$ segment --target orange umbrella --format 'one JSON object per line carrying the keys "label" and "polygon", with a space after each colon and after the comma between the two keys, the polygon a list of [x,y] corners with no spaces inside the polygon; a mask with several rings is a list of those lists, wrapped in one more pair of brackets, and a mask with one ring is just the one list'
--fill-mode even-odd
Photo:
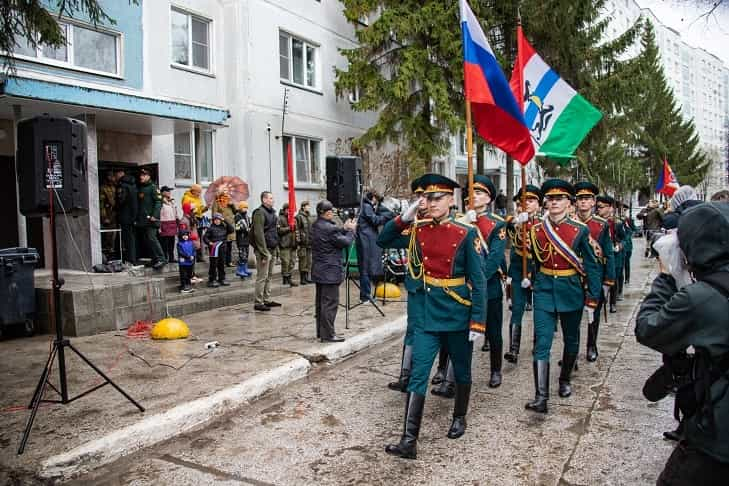
{"label": "orange umbrella", "polygon": [[233,204],[236,205],[240,202],[248,199],[249,195],[249,191],[248,184],[237,176],[221,176],[208,186],[204,198],[207,206],[212,206],[218,194],[222,190],[228,194]]}

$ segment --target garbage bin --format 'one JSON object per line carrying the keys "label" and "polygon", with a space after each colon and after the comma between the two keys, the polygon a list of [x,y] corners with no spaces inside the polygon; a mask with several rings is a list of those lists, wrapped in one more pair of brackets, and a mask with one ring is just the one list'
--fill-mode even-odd
{"label": "garbage bin", "polygon": [[39,254],[35,248],[7,248],[0,250],[0,338],[4,333],[9,325],[19,324],[23,326],[23,330],[26,335],[32,335],[35,327],[33,318],[36,310],[34,279],[34,269],[39,259]]}

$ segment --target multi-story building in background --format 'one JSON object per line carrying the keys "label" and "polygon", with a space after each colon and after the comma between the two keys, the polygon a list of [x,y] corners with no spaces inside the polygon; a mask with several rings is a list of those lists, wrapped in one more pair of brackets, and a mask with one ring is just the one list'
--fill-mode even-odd
{"label": "multi-story building in background", "polygon": [[[92,25],[86,18],[60,19],[68,41],[60,49],[34,48],[22,40],[15,50],[17,70],[0,87],[0,190],[7,208],[16,206],[15,165],[28,162],[15,160],[15,124],[21,119],[45,113],[82,119],[88,126],[89,191],[90,209],[88,216],[74,219],[80,240],[84,242],[81,259],[72,256],[61,262],[64,267],[83,268],[101,262],[98,188],[105,172],[121,167],[135,177],[143,166],[152,169],[156,183],[171,186],[178,201],[190,184],[199,183],[205,187],[221,175],[238,175],[249,184],[251,207],[258,206],[260,191],[271,190],[281,205],[288,186],[284,164],[284,143],[292,143],[297,200],[317,200],[325,195],[325,156],[349,151],[348,141],[364,132],[374,122],[374,114],[359,114],[352,111],[349,99],[334,96],[334,67],[345,68],[347,62],[338,50],[355,46],[354,28],[345,20],[340,2],[313,0],[159,0],[134,3],[100,0],[101,7],[117,22],[113,25]],[[48,229],[41,218],[26,218],[19,214],[8,222],[0,247],[27,245],[44,248]],[[289,91],[285,123],[283,117],[284,91]],[[46,2],[50,10],[56,3]]]}
{"label": "multi-story building in background", "polygon": [[[612,18],[607,33],[608,38],[613,38],[624,32],[641,17],[650,21],[655,29],[656,40],[664,73],[685,118],[693,119],[700,141],[700,146],[713,162],[704,184],[697,189],[709,196],[718,190],[727,187],[729,161],[727,143],[727,120],[729,120],[729,70],[719,58],[703,49],[688,45],[677,31],[663,24],[650,9],[643,9],[633,0],[608,0],[605,5],[606,15]],[[637,43],[628,54],[637,54],[639,47]]]}

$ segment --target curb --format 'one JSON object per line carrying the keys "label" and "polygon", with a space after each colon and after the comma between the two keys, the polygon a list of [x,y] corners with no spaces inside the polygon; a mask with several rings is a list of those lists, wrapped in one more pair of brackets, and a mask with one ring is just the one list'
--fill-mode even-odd
{"label": "curb", "polygon": [[403,316],[339,343],[332,343],[322,350],[296,358],[284,364],[256,375],[245,381],[212,394],[177,406],[165,412],[148,416],[141,421],[84,444],[64,453],[49,457],[41,463],[40,476],[47,479],[56,478],[68,479],[117,460],[122,457],[189,431],[234,410],[273,389],[306,377],[312,369],[312,363],[327,361],[331,363],[344,359],[360,351],[388,340],[404,332],[407,325],[407,316]]}
{"label": "curb", "polygon": [[303,358],[297,358],[287,363],[254,376],[248,380],[205,397],[179,405],[163,413],[148,416],[140,422],[118,430],[98,439],[93,440],[64,453],[50,457],[41,463],[40,475],[45,478],[69,477],[83,473],[141,449],[174,437],[233,410],[275,388],[305,377],[311,368],[310,362]]}

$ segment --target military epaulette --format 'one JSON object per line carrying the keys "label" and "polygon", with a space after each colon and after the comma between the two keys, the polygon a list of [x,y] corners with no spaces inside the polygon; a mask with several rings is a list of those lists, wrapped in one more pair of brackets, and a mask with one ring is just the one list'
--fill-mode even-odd
{"label": "military epaulette", "polygon": [[505,221],[504,218],[503,218],[497,214],[493,213],[489,213],[490,216],[495,220],[504,222]]}
{"label": "military epaulette", "polygon": [[460,220],[456,219],[452,220],[455,224],[465,228],[471,228],[475,226],[473,224],[468,222],[461,219]]}
{"label": "military epaulette", "polygon": [[595,214],[595,215],[592,216],[592,220],[593,219],[598,222],[603,223],[607,223],[607,220]]}
{"label": "military epaulette", "polygon": [[432,222],[432,218],[423,218],[425,219],[420,219],[415,221],[414,225],[417,226],[419,226],[431,223]]}
{"label": "military epaulette", "polygon": [[567,221],[570,222],[574,223],[579,226],[585,227],[589,227],[588,226],[587,224],[582,222],[575,218],[567,218]]}

